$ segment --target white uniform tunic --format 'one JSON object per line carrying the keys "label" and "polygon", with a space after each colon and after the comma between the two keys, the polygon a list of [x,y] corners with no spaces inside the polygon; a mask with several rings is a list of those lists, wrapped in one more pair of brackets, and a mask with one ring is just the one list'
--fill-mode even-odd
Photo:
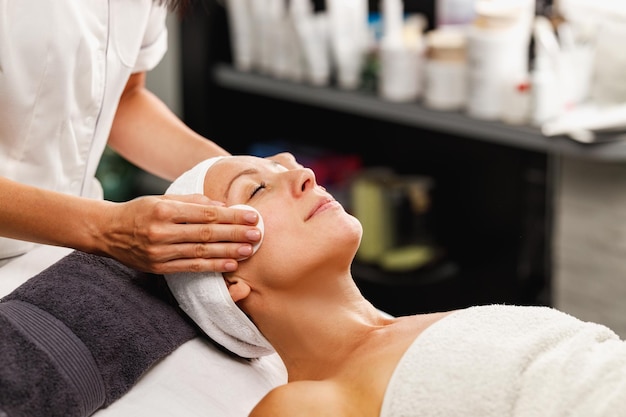
{"label": "white uniform tunic", "polygon": [[[95,173],[106,144],[119,99],[130,74],[151,69],[160,61],[167,49],[166,9],[151,0],[0,0],[0,175],[19,182],[74,195],[102,198],[102,190],[95,178]],[[30,249],[31,244],[14,240],[0,238],[0,259],[19,255]]]}

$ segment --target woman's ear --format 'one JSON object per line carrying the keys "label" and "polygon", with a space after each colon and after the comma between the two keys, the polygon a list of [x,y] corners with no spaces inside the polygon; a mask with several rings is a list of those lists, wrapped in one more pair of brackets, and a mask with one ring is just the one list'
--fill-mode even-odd
{"label": "woman's ear", "polygon": [[231,277],[224,280],[228,288],[231,297],[235,303],[240,301],[246,298],[250,294],[251,290],[250,286],[248,285],[246,281],[237,277]]}

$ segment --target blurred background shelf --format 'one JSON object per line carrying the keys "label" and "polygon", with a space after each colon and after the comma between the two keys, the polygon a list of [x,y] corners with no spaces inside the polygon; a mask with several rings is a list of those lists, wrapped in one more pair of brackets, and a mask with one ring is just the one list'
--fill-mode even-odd
{"label": "blurred background shelf", "polygon": [[453,112],[433,110],[416,103],[397,103],[385,101],[373,94],[358,90],[351,91],[338,89],[333,87],[320,87],[278,79],[252,72],[244,72],[234,69],[230,64],[218,63],[213,67],[212,74],[215,83],[221,87],[324,108],[409,126],[428,129],[448,134],[461,136],[517,148],[557,155],[582,157],[596,160],[615,161],[626,161],[626,133],[614,134],[612,138],[607,138],[605,133],[600,143],[583,144],[563,136],[547,137],[542,134],[539,128],[527,125],[513,125],[495,121],[489,121],[472,118],[461,112]]}

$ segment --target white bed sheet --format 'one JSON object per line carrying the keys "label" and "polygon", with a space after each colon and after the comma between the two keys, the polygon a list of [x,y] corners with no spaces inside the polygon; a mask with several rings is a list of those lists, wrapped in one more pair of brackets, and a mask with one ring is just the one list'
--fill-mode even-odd
{"label": "white bed sheet", "polygon": [[[203,339],[195,338],[184,344],[145,373],[135,386],[122,397],[105,409],[98,410],[93,417],[174,417],[245,417],[262,397],[275,386],[285,383],[287,379],[286,370],[277,354],[250,361],[245,361],[230,357]],[[71,252],[70,249],[46,246],[40,246],[29,253],[0,268],[0,297],[8,294],[28,279]]]}
{"label": "white bed sheet", "polygon": [[127,394],[107,408],[94,413],[93,417],[120,417],[124,416],[141,417],[246,417],[257,402],[271,389],[279,384],[286,382],[286,373],[279,357],[275,354],[248,362],[233,359],[203,340],[196,338],[184,344],[150,370],[138,382]]}

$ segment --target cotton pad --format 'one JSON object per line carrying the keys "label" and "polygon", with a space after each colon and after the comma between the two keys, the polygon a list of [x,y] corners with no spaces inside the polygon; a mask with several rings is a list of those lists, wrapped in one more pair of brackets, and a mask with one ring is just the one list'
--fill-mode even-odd
{"label": "cotton pad", "polygon": [[[258,222],[256,226],[261,232],[261,239],[257,243],[253,244],[252,249],[253,249],[252,254],[255,254],[259,248],[263,240],[264,232],[264,226],[263,219],[260,213],[253,207],[248,205],[242,204],[238,204],[229,207],[233,208],[244,209],[253,211],[257,213],[258,217]],[[247,257],[237,259],[240,261],[249,258]]]}

